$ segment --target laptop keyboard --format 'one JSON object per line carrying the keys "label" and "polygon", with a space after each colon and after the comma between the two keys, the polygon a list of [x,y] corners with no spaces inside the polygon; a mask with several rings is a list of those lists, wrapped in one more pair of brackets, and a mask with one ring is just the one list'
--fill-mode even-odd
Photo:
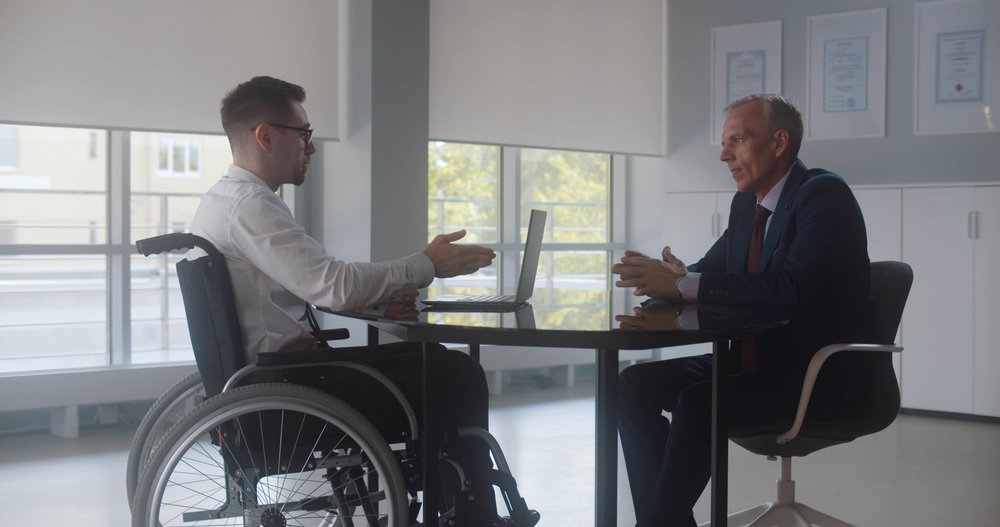
{"label": "laptop keyboard", "polygon": [[462,301],[467,302],[513,302],[515,299],[514,295],[481,295],[477,296],[469,296],[462,298]]}

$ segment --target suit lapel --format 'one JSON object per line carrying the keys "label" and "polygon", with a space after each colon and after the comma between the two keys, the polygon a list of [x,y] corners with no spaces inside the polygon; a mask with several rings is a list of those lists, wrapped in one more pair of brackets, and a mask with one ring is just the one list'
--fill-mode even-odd
{"label": "suit lapel", "polygon": [[793,206],[795,193],[801,185],[804,180],[807,169],[801,161],[796,160],[779,198],[776,208],[772,213],[770,223],[765,238],[760,263],[759,272],[767,268],[769,263],[778,246],[780,240],[787,226]]}

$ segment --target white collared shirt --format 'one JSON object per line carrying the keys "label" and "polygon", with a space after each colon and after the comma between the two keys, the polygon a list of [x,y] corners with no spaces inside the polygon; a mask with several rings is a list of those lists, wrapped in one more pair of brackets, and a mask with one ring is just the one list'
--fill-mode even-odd
{"label": "white collared shirt", "polygon": [[[260,352],[315,348],[313,337],[298,323],[304,318],[307,303],[336,310],[354,309],[379,303],[404,290],[426,287],[434,278],[433,262],[422,252],[387,262],[343,262],[334,258],[296,222],[284,202],[256,175],[233,164],[227,172],[203,197],[192,222],[191,232],[210,240],[225,257],[233,283],[234,294],[249,362]],[[195,258],[201,255],[200,249],[187,257]]]}

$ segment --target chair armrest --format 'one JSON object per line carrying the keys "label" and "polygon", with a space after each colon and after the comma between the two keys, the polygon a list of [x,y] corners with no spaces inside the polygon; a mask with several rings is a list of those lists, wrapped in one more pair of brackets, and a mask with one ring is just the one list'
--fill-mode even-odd
{"label": "chair armrest", "polygon": [[328,341],[349,339],[350,335],[349,329],[345,328],[335,328],[331,329],[323,329],[316,333],[314,335],[318,341],[323,341],[328,342]]}
{"label": "chair armrest", "polygon": [[796,415],[791,428],[777,438],[777,443],[784,444],[795,438],[798,434],[804,421],[805,415],[818,373],[827,359],[834,354],[843,351],[888,352],[900,352],[904,349],[900,346],[868,344],[832,344],[823,347],[813,356],[808,366],[804,380]]}

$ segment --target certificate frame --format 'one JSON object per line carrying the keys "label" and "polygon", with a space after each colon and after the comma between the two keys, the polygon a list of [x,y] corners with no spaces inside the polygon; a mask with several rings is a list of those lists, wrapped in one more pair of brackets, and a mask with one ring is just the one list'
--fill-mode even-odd
{"label": "certificate frame", "polygon": [[886,112],[886,38],[887,8],[865,10],[813,16],[807,17],[807,65],[808,85],[806,97],[805,119],[806,137],[810,139],[835,139],[884,137]]}
{"label": "certificate frame", "polygon": [[710,45],[712,55],[710,144],[719,145],[725,116],[723,111],[729,102],[749,93],[781,93],[781,72],[782,20],[769,21],[712,28]]}
{"label": "certificate frame", "polygon": [[961,133],[980,133],[1000,131],[1000,118],[991,110],[1000,106],[1000,53],[996,52],[1000,27],[1000,7],[995,3],[976,1],[937,1],[917,4],[915,11],[915,82],[914,135]]}

